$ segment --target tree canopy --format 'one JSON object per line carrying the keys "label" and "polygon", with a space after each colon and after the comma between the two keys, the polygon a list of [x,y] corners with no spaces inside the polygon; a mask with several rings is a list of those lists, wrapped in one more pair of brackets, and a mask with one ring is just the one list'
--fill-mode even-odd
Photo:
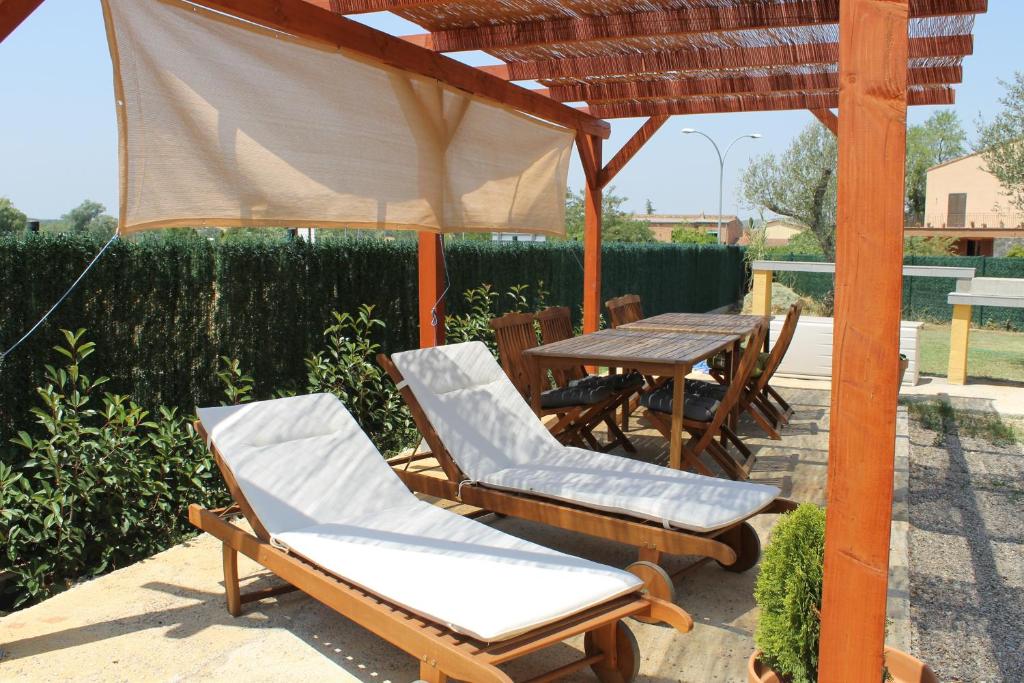
{"label": "tree canopy", "polygon": [[915,215],[923,215],[925,211],[927,170],[934,166],[963,155],[966,151],[966,134],[956,113],[951,111],[936,111],[922,124],[910,126],[907,133],[906,172],[906,212]]}
{"label": "tree canopy", "polygon": [[671,237],[671,242],[676,243],[703,244],[718,244],[718,238],[704,231],[691,227],[681,227],[672,230]]}
{"label": "tree canopy", "polygon": [[806,127],[793,141],[788,149],[780,156],[769,154],[754,159],[746,169],[741,180],[744,197],[748,203],[778,215],[791,218],[807,226],[828,261],[834,260],[836,212],[836,168],[838,161],[838,150],[835,136],[822,125],[815,123]]}
{"label": "tree canopy", "polygon": [[979,147],[982,151],[982,157],[988,170],[998,179],[1009,196],[1011,202],[1019,209],[1024,210],[1024,72],[1016,72],[1013,82],[999,81],[1006,89],[1006,93],[1000,99],[1003,108],[991,122],[979,121]]}
{"label": "tree canopy", "polygon": [[5,197],[0,197],[0,233],[4,233],[21,232],[27,227],[27,218],[26,214],[16,208],[10,199]]}
{"label": "tree canopy", "polygon": [[45,227],[46,232],[68,232],[76,234],[92,234],[105,237],[112,236],[117,227],[117,219],[105,213],[106,207],[102,204],[88,199],[61,216],[59,220]]}
{"label": "tree canopy", "polygon": [[[607,187],[602,196],[602,240],[609,242],[649,242],[655,240],[647,222],[634,219],[620,207],[629,199],[614,194],[614,187]],[[571,190],[567,191],[566,204],[566,235],[568,239],[582,240],[584,229],[584,193]]]}

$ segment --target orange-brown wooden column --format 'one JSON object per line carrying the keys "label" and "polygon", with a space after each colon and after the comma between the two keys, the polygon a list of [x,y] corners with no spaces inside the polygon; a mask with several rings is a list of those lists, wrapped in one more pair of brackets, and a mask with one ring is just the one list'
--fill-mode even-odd
{"label": "orange-brown wooden column", "polygon": [[824,583],[819,682],[880,681],[885,627],[890,529],[892,509],[902,269],[909,0],[844,0],[840,5],[840,68],[838,195],[834,344]]}
{"label": "orange-brown wooden column", "polygon": [[584,204],[585,217],[584,230],[584,272],[583,295],[583,332],[593,332],[598,329],[601,309],[601,268],[602,188],[599,178],[602,160],[602,139],[588,135],[578,135],[577,142],[586,177]]}
{"label": "orange-brown wooden column", "polygon": [[[445,302],[440,299],[445,287],[445,281],[443,257],[443,235],[427,232],[419,232],[418,237],[418,282],[419,328],[420,348],[426,348],[445,344]],[[436,326],[434,310],[436,302]]]}

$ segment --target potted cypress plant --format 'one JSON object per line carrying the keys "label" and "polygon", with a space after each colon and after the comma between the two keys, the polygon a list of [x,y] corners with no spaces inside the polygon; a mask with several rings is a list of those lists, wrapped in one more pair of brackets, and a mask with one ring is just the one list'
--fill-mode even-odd
{"label": "potted cypress plant", "polygon": [[[783,516],[777,524],[764,554],[755,590],[755,599],[760,609],[760,616],[755,638],[757,649],[748,661],[748,683],[814,683],[818,678],[818,663],[825,527],[825,512],[821,507],[811,504],[803,504],[796,510]],[[879,681],[893,681],[897,683],[939,683],[929,667],[906,653],[885,647],[885,670],[879,672]]]}

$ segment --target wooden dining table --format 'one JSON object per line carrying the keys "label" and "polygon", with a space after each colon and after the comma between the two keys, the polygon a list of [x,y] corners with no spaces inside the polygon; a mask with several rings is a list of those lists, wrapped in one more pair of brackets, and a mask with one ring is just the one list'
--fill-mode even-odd
{"label": "wooden dining table", "polygon": [[592,365],[627,368],[639,371],[646,375],[670,377],[674,380],[673,391],[672,431],[670,440],[669,463],[672,468],[680,470],[682,462],[683,413],[686,375],[690,373],[694,365],[738,344],[741,338],[738,334],[714,332],[686,333],[658,331],[631,331],[620,328],[606,329],[529,349],[523,352],[534,380],[531,384],[531,400],[535,411],[540,409],[541,388],[548,385],[545,379],[546,371],[583,365]]}
{"label": "wooden dining table", "polygon": [[767,324],[771,317],[764,315],[706,313],[664,313],[621,325],[617,329],[648,332],[707,333],[735,334],[745,337],[750,335],[759,324]]}
{"label": "wooden dining table", "polygon": [[[734,344],[726,360],[726,374],[732,380],[739,362],[740,354],[740,341],[751,335],[759,324],[770,324],[770,316],[762,315],[715,313],[665,313],[621,325],[617,329],[640,332],[713,333],[738,335],[739,339]],[[736,429],[739,419],[739,410],[737,405],[730,413],[728,421],[729,426]],[[764,350],[768,351],[768,337],[766,333]]]}

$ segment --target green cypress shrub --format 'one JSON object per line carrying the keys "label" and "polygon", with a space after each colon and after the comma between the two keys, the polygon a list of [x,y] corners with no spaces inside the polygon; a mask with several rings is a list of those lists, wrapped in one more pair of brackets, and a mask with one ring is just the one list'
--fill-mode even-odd
{"label": "green cypress shrub", "polygon": [[760,617],[754,638],[763,662],[793,683],[814,683],[817,679],[825,526],[825,511],[815,504],[802,504],[794,511],[783,516],[774,529],[763,558],[755,589],[755,599],[760,609]]}

